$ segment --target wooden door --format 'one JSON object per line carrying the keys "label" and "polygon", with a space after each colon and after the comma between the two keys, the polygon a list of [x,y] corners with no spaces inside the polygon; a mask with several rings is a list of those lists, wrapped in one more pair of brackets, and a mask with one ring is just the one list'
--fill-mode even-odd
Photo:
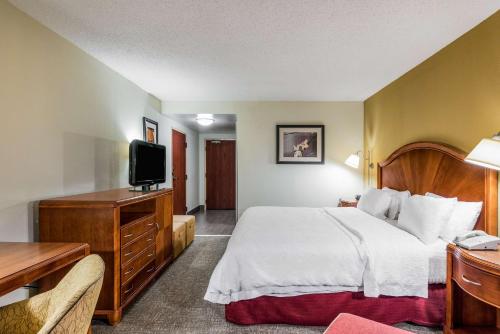
{"label": "wooden door", "polygon": [[207,209],[235,209],[236,205],[236,142],[233,140],[206,140],[206,205]]}
{"label": "wooden door", "polygon": [[186,172],[186,136],[182,133],[172,129],[172,172],[174,196],[174,214],[179,215],[185,214],[187,210],[186,205],[186,181],[187,177]]}

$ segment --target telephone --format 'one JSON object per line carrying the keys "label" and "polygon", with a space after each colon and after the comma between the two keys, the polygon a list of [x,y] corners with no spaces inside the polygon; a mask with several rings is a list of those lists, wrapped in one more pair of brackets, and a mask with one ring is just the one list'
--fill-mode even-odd
{"label": "telephone", "polygon": [[489,235],[483,231],[479,230],[475,230],[460,235],[456,237],[454,241],[458,246],[471,250],[496,250],[499,243],[500,245],[500,238]]}

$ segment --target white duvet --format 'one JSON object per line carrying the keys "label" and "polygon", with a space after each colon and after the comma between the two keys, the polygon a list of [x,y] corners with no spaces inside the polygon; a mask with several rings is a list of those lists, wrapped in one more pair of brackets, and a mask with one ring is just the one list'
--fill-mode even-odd
{"label": "white duvet", "polygon": [[270,207],[254,207],[246,210],[239,220],[229,241],[226,251],[213,272],[205,297],[210,302],[225,304],[241,300],[250,299],[265,295],[272,296],[291,296],[312,293],[327,293],[345,291],[364,291],[365,296],[374,297],[381,295],[396,296],[414,296],[427,297],[429,266],[429,253],[425,245],[412,235],[355,208],[322,208]]}

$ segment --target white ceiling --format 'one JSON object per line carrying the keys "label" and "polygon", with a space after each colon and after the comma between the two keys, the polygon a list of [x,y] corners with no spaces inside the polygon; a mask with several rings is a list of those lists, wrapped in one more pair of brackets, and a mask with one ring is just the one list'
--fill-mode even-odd
{"label": "white ceiling", "polygon": [[84,0],[77,1],[55,0],[9,0],[16,6],[149,92],[164,100],[350,100],[359,101],[365,99],[479,23],[500,8],[500,0],[271,0]]}
{"label": "white ceiling", "polygon": [[232,114],[218,114],[212,115],[214,119],[214,123],[208,126],[202,126],[198,124],[196,120],[197,114],[168,114],[167,116],[172,119],[191,129],[196,131],[199,133],[236,133],[236,115]]}

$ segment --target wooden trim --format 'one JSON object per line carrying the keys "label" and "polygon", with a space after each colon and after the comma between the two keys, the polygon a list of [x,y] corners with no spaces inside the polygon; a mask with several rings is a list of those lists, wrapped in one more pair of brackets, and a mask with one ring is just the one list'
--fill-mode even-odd
{"label": "wooden trim", "polygon": [[493,235],[498,235],[498,175],[496,171],[469,164],[464,161],[466,156],[465,152],[450,145],[433,142],[415,142],[403,146],[396,150],[386,159],[377,164],[377,187],[381,188],[385,186],[399,190],[409,190],[413,194],[425,194],[425,192],[433,192],[446,197],[457,197],[461,200],[468,201],[483,201],[483,208],[475,229],[482,229]]}
{"label": "wooden trim", "polygon": [[485,232],[491,235],[498,235],[498,172],[487,168],[485,178],[485,197],[484,206]]}
{"label": "wooden trim", "polygon": [[415,142],[413,143],[407,144],[399,148],[390,155],[387,159],[382,161],[378,163],[379,167],[384,167],[388,165],[400,156],[405,153],[416,150],[433,150],[441,152],[450,156],[458,160],[463,161],[467,154],[463,151],[450,145],[436,142]]}
{"label": "wooden trim", "polygon": [[[116,189],[103,191],[92,193],[61,197],[45,200],[41,200],[39,204],[39,208],[48,208],[52,207],[63,208],[105,208],[112,207],[114,208],[140,202],[158,197],[173,191],[171,188],[162,189],[148,192],[135,191],[131,191],[127,188],[120,189]],[[102,199],[96,198],[96,195],[105,197],[116,197],[116,199]],[[127,197],[127,192],[129,193]]]}

